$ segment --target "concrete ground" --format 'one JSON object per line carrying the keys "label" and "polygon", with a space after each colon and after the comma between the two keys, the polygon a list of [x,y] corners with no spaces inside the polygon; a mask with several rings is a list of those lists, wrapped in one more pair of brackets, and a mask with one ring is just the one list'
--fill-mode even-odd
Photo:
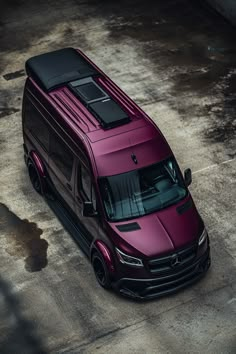
{"label": "concrete ground", "polygon": [[[176,0],[128,0],[124,1],[44,0],[10,0],[1,2],[0,17],[0,250],[0,353],[115,353],[236,353],[236,138],[236,65],[235,30],[200,1]],[[90,57],[152,117],[166,136],[182,168],[191,167],[194,174],[190,190],[209,231],[211,241],[212,267],[203,280],[176,295],[145,303],[137,303],[105,291],[97,284],[90,264],[61,225],[47,205],[32,189],[23,160],[21,124],[21,109],[23,88],[25,79],[24,64],[27,57],[66,46],[80,47]]]}

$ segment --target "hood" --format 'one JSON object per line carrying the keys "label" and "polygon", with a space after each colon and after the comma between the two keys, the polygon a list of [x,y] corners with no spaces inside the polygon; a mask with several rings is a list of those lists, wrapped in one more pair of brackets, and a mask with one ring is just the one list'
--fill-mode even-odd
{"label": "hood", "polygon": [[[121,248],[125,252],[127,249],[127,253],[135,255],[136,252],[140,253],[144,256],[149,257],[157,256],[174,251],[191,243],[198,239],[203,228],[203,222],[192,200],[191,196],[177,204],[160,211],[129,221],[109,224],[118,237],[119,241],[116,246]],[[129,244],[133,250],[133,252],[130,251]]]}

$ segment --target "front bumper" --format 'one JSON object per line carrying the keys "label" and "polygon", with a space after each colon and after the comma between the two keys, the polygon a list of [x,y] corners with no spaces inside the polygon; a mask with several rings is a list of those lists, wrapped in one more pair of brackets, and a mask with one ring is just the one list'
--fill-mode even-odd
{"label": "front bumper", "polygon": [[195,282],[203,276],[206,272],[210,266],[211,261],[210,258],[210,251],[209,246],[207,250],[203,255],[190,265],[178,271],[168,275],[156,278],[146,279],[142,279],[122,278],[113,284],[114,288],[121,294],[125,296],[137,299],[149,299],[156,298],[173,293],[174,293],[183,288],[186,287]]}

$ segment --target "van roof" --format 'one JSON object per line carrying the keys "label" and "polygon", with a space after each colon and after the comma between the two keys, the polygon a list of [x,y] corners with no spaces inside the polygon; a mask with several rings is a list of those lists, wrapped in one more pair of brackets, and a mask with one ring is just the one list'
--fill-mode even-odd
{"label": "van roof", "polygon": [[100,72],[82,55],[79,52],[72,48],[65,48],[63,49],[43,54],[30,58],[26,63],[26,71],[42,89],[48,93],[53,90],[60,87],[67,86],[92,114],[105,130],[130,122],[130,118],[126,111],[106,92],[97,81]]}
{"label": "van roof", "polygon": [[[31,79],[44,93],[65,119],[70,121],[70,127],[74,126],[74,131],[80,130],[88,139],[94,155],[99,175],[109,175],[116,174],[147,165],[161,160],[171,154],[171,150],[162,134],[149,117],[118,87],[93,63],[79,50],[71,48],[67,48],[30,58],[26,63],[26,72]],[[137,167],[131,156],[137,156]]]}
{"label": "van roof", "polygon": [[152,124],[145,124],[143,120],[140,125],[136,123],[132,130],[124,131],[122,133],[111,136],[105,139],[95,141],[91,145],[95,159],[97,171],[99,176],[108,176],[115,175],[151,165],[163,160],[172,154],[168,144],[165,141],[163,137],[157,129]]}

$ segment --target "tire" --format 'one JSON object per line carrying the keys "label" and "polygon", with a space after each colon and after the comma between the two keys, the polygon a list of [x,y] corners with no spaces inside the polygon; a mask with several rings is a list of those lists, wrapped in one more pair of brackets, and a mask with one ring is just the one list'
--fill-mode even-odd
{"label": "tire", "polygon": [[36,168],[32,162],[30,161],[28,164],[28,171],[31,182],[35,191],[41,195],[43,194],[43,192],[41,180],[40,176]]}
{"label": "tire", "polygon": [[100,285],[101,286],[106,289],[110,289],[111,287],[111,281],[107,267],[103,258],[100,253],[96,252],[95,252],[92,257],[92,263],[95,275],[97,280]]}

